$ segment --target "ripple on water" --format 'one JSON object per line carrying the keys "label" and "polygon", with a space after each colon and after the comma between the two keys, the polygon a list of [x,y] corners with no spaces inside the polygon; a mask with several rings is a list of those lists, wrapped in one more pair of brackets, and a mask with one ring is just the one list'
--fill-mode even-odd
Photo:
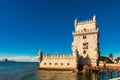
{"label": "ripple on water", "polygon": [[0,80],[21,80],[26,76],[33,74],[35,74],[37,66],[38,66],[38,64],[28,63],[3,63],[3,66],[2,63],[0,63]]}

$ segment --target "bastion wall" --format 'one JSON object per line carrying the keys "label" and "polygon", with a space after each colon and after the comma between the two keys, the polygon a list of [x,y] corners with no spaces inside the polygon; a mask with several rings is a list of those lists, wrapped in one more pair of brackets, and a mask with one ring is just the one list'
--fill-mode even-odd
{"label": "bastion wall", "polygon": [[70,55],[58,55],[54,56],[56,55],[52,55],[50,56],[43,56],[43,61],[40,62],[40,69],[60,69],[65,70],[63,69],[68,70],[76,70],[76,64],[77,66],[76,59],[74,56]]}

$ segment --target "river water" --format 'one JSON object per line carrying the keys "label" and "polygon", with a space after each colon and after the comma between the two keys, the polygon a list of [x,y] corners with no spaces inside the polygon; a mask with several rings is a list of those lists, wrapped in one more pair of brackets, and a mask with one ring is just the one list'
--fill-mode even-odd
{"label": "river water", "polygon": [[111,76],[109,72],[108,74],[102,72],[100,73],[96,73],[94,72],[88,75],[80,73],[75,73],[74,71],[74,73],[70,71],[45,71],[43,70],[41,71],[37,69],[39,65],[39,63],[37,62],[0,62],[0,80],[106,80],[120,76],[120,72],[119,74],[115,72],[111,73],[113,74]]}

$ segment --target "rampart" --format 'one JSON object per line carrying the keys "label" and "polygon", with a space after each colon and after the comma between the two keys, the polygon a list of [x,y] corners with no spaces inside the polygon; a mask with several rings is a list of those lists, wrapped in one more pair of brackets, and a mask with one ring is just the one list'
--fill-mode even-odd
{"label": "rampart", "polygon": [[44,69],[45,71],[45,69],[49,70],[47,69],[52,70],[76,70],[76,64],[77,66],[76,61],[76,59],[73,55],[69,54],[70,55],[66,54],[67,55],[63,54],[65,55],[53,54],[55,55],[47,55],[43,56],[43,59],[40,64],[40,69]]}

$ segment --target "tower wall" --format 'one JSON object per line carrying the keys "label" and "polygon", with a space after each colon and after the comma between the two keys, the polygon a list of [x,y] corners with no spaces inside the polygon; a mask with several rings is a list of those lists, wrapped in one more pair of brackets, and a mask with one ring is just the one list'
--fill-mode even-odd
{"label": "tower wall", "polygon": [[73,34],[74,39],[72,43],[73,56],[74,55],[76,55],[75,51],[77,48],[79,56],[81,56],[85,58],[88,57],[90,58],[91,65],[93,66],[97,66],[99,54],[99,50],[98,39],[99,38],[98,35],[99,32],[98,31],[96,20],[96,17],[93,17],[93,20],[86,21],[82,22],[74,21],[76,22],[75,25],[75,31],[71,34]]}
{"label": "tower wall", "polygon": [[77,68],[76,58],[71,55],[63,55],[55,56],[57,55],[53,55],[49,56],[45,56],[44,55],[43,60],[40,64],[40,69],[42,69],[46,70],[44,69],[49,70],[71,70],[76,71],[77,70],[76,66]]}

